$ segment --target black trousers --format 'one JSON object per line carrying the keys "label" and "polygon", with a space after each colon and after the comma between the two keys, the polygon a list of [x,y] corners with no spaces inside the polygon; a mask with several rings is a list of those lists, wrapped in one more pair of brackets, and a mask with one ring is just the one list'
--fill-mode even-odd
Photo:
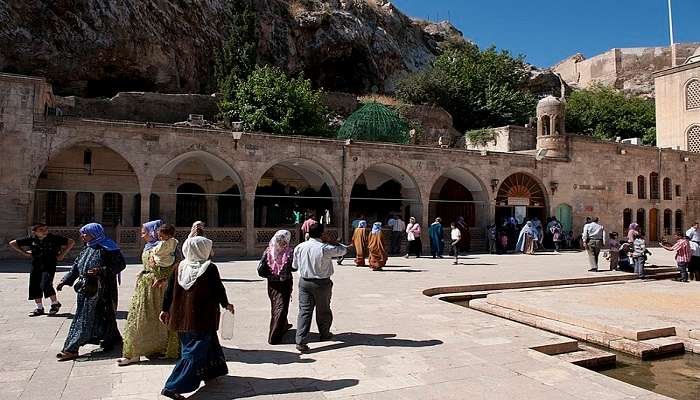
{"label": "black trousers", "polygon": [[389,253],[394,255],[399,254],[400,254],[401,249],[401,241],[402,233],[404,232],[398,231],[392,231],[391,236],[390,249]]}
{"label": "black trousers", "polygon": [[29,278],[29,300],[32,300],[44,298],[48,298],[56,294],[56,292],[53,286],[53,281],[55,273],[55,269],[47,269],[45,270],[40,267],[34,267],[33,265]]}
{"label": "black trousers", "polygon": [[308,335],[310,330],[313,313],[315,308],[316,314],[316,322],[318,327],[319,333],[322,337],[330,334],[330,329],[333,319],[333,315],[330,306],[333,283],[330,278],[322,279],[309,279],[301,278],[299,282],[299,312],[297,324],[296,339],[296,344],[306,344],[308,341]]}
{"label": "black trousers", "polygon": [[422,252],[422,243],[420,237],[416,237],[414,241],[409,241],[409,247],[407,255],[415,255],[416,257],[420,257]]}
{"label": "black trousers", "polygon": [[268,344],[280,344],[289,327],[287,316],[292,292],[293,284],[292,279],[284,281],[276,281],[268,280],[268,294],[271,304],[271,316],[268,340]]}

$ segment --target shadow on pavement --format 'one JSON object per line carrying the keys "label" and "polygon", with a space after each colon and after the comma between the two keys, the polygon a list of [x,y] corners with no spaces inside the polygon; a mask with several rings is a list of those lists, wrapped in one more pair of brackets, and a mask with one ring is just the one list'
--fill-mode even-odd
{"label": "shadow on pavement", "polygon": [[301,354],[297,352],[291,352],[275,350],[258,350],[236,349],[223,347],[224,353],[227,361],[232,361],[250,364],[281,364],[304,363],[311,363],[316,361],[314,359],[306,358],[301,358]]}
{"label": "shadow on pavement", "polygon": [[[0,265],[0,273],[26,273],[28,274],[31,270],[31,260],[27,264],[13,263]],[[70,271],[71,267],[65,266],[57,266],[56,269],[56,273],[58,273]]]}
{"label": "shadow on pavement", "polygon": [[226,278],[222,278],[221,281],[223,282],[242,283],[258,282],[262,282],[264,280],[262,279],[238,279]]}
{"label": "shadow on pavement", "polygon": [[331,342],[337,342],[328,345],[312,349],[305,354],[308,354],[339,349],[354,346],[367,346],[390,347],[425,347],[443,344],[441,340],[432,339],[428,340],[395,339],[396,334],[369,334],[349,332],[334,335]]}
{"label": "shadow on pavement", "polygon": [[187,399],[235,399],[271,395],[293,393],[328,392],[335,391],[357,385],[360,381],[356,379],[348,379],[326,380],[305,377],[285,378],[269,378],[225,376],[217,378],[211,385],[205,385]]}

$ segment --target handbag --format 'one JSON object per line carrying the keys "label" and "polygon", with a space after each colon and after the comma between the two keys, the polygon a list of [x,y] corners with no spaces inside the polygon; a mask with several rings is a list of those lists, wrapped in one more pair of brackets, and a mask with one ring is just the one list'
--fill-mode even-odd
{"label": "handbag", "polygon": [[97,293],[99,285],[98,278],[85,275],[80,275],[73,287],[76,293],[81,294],[89,298],[94,297]]}
{"label": "handbag", "polygon": [[265,252],[260,260],[258,265],[257,268],[257,275],[263,278],[269,278],[272,274],[270,270],[270,268],[267,263],[267,253]]}

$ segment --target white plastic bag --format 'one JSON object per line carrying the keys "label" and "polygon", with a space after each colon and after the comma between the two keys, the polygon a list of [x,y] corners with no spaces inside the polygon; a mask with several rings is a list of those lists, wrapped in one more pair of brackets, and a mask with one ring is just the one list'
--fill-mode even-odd
{"label": "white plastic bag", "polygon": [[219,330],[220,336],[222,340],[228,341],[233,339],[234,331],[234,314],[228,311],[223,311],[221,316],[221,320]]}

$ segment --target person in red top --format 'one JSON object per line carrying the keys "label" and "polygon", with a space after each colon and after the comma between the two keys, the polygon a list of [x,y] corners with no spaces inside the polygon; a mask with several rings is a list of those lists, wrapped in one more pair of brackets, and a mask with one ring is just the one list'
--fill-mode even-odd
{"label": "person in red top", "polygon": [[311,213],[308,218],[302,225],[301,230],[304,235],[304,239],[305,241],[309,239],[309,230],[312,225],[316,223],[317,223],[315,214]]}
{"label": "person in red top", "polygon": [[679,270],[681,274],[681,278],[675,280],[683,282],[688,282],[688,266],[690,262],[692,254],[688,240],[683,233],[679,231],[676,234],[676,243],[672,246],[662,243],[663,248],[669,251],[675,251],[675,258]]}

